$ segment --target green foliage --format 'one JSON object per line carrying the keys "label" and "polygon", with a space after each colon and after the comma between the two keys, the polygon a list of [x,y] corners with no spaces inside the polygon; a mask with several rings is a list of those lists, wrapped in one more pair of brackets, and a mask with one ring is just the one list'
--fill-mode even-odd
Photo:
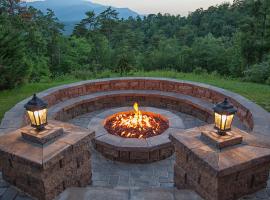
{"label": "green foliage", "polygon": [[196,67],[193,71],[193,73],[197,75],[201,74],[205,74],[208,72],[206,70],[200,67]]}
{"label": "green foliage", "polygon": [[209,72],[215,71],[215,70],[224,75],[229,73],[229,70],[227,66],[228,61],[223,41],[219,38],[216,38],[212,35],[210,34],[202,38],[197,38],[195,42],[193,43],[192,48],[192,54],[193,66],[196,68],[200,67],[204,69]]}
{"label": "green foliage", "polygon": [[24,54],[25,49],[25,45],[20,34],[12,32],[12,31],[5,28],[1,25],[0,26],[0,89],[5,89],[12,88],[22,83],[26,80],[29,71],[29,67],[27,66],[25,52]]}
{"label": "green foliage", "polygon": [[266,56],[270,54],[270,1],[262,0],[235,0],[233,4],[225,3],[216,6],[212,6],[207,9],[198,9],[185,17],[166,14],[153,14],[140,18],[119,19],[117,12],[110,7],[97,15],[91,11],[85,12],[85,18],[76,25],[71,36],[62,35],[63,26],[57,19],[52,11],[48,9],[46,14],[33,8],[23,7],[18,0],[1,0],[0,5],[0,73],[0,89],[15,87],[24,82],[38,82],[61,76],[72,76],[85,78],[99,75],[101,71],[112,72],[124,75],[138,71],[163,70],[171,70],[179,72],[193,72],[197,74],[213,74],[217,76],[242,78],[244,80],[269,84],[269,60]]}
{"label": "green foliage", "polygon": [[261,83],[265,83],[269,84],[270,76],[270,57],[267,57],[269,58],[265,61],[261,63],[253,65],[247,70],[243,73],[245,74],[244,80],[254,82]]}
{"label": "green foliage", "polygon": [[160,39],[158,43],[156,48],[147,52],[146,53],[143,63],[144,69],[148,70],[169,69],[179,69],[181,68],[180,63],[180,56],[179,54],[180,48],[176,39]]}

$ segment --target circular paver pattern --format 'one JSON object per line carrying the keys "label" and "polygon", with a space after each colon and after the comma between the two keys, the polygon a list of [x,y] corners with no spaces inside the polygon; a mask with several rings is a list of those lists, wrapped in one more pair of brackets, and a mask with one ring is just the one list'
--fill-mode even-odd
{"label": "circular paver pattern", "polygon": [[169,134],[173,132],[185,129],[185,126],[181,117],[166,110],[149,107],[141,107],[140,110],[147,112],[156,113],[154,114],[159,115],[169,121],[169,128],[164,132],[160,135],[144,139],[132,138],[125,138],[113,135],[108,132],[104,127],[106,120],[113,115],[117,113],[121,113],[130,111],[132,109],[129,107],[121,107],[119,108],[109,109],[99,114],[92,118],[88,126],[88,128],[95,131],[94,148],[107,158],[114,160],[125,162],[134,163],[148,163],[153,162],[164,159],[170,157],[174,153],[174,149],[172,144],[169,138]]}

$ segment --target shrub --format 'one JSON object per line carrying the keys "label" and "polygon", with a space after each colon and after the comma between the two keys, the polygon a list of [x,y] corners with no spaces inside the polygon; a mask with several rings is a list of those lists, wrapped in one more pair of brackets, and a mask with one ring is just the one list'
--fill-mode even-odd
{"label": "shrub", "polygon": [[270,72],[270,66],[269,62],[266,61],[259,64],[256,64],[252,66],[247,70],[244,73],[245,77],[244,78],[245,81],[249,81],[259,83],[265,83],[269,82]]}
{"label": "shrub", "polygon": [[268,77],[267,81],[266,79],[266,84],[270,85],[270,77]]}
{"label": "shrub", "polygon": [[206,74],[207,72],[207,70],[200,67],[196,67],[193,71],[193,73],[198,75],[202,74]]}

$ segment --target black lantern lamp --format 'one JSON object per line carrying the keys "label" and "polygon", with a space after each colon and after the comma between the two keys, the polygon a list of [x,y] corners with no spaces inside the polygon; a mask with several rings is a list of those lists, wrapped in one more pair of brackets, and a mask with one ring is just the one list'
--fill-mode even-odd
{"label": "black lantern lamp", "polygon": [[231,105],[226,97],[225,100],[222,102],[218,104],[213,108],[215,117],[215,129],[217,129],[219,135],[224,136],[222,135],[226,135],[226,132],[231,130],[231,126],[235,115],[237,111],[236,107],[235,109],[232,104]]}
{"label": "black lantern lamp", "polygon": [[41,99],[36,96],[36,94],[34,94],[32,99],[24,106],[27,112],[31,122],[31,126],[35,128],[36,128],[37,131],[40,131],[44,129],[47,124],[47,103],[46,103]]}

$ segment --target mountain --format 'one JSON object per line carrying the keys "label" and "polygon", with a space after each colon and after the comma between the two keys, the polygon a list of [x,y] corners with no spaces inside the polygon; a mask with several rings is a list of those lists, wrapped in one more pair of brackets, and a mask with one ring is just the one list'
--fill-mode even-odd
{"label": "mountain", "polygon": [[[101,13],[103,11],[109,7],[110,6],[106,6],[88,1],[84,0],[46,0],[44,1],[25,2],[27,6],[31,6],[35,8],[40,10],[45,13],[48,8],[54,11],[56,16],[60,21],[61,22],[65,24],[65,33],[69,35],[72,31],[74,27],[81,19],[85,18],[85,12],[89,11],[93,11],[97,14]],[[119,8],[111,7],[114,9],[119,13],[119,17],[125,19],[131,16],[131,17],[135,17],[140,16],[139,14],[135,12],[128,8]]]}

